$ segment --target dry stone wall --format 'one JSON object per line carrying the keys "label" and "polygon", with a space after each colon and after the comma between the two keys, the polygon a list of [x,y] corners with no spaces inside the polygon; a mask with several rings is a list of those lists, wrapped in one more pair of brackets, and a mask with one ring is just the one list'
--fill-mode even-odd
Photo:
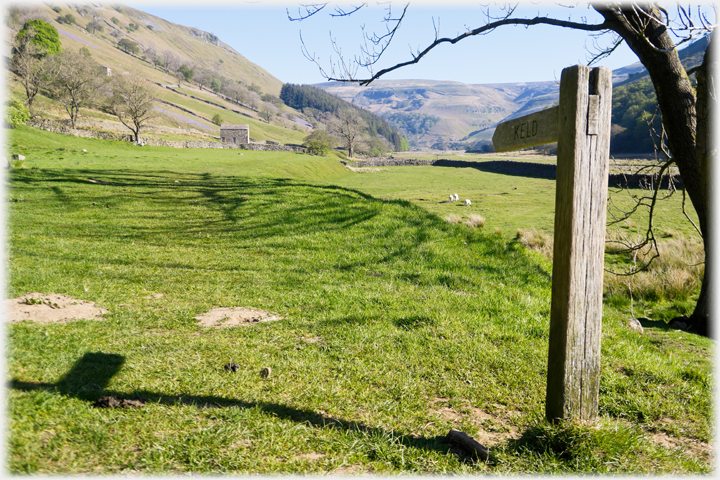
{"label": "dry stone wall", "polygon": [[120,141],[128,141],[132,142],[134,139],[132,135],[128,134],[95,130],[72,129],[68,121],[44,119],[42,120],[32,120],[26,123],[31,127],[62,134],[85,138],[93,138]]}
{"label": "dry stone wall", "polygon": [[[266,142],[250,143],[246,145],[206,141],[176,141],[166,140],[150,137],[140,137],[140,145],[153,146],[160,146],[176,148],[234,149],[241,149],[257,151],[281,151],[306,153],[306,148],[300,145],[292,144],[281,144],[274,142]],[[133,142],[133,136],[128,134],[96,130],[72,129],[69,125],[69,121],[44,119],[45,120],[34,120],[26,123],[31,127],[62,134],[71,135],[78,137]]]}
{"label": "dry stone wall", "polygon": [[[556,179],[556,164],[543,164],[530,162],[508,161],[503,160],[479,162],[441,159],[431,160],[405,159],[395,159],[391,157],[373,157],[354,162],[359,167],[408,166],[427,165],[466,168],[475,168],[482,171],[511,175],[538,178]],[[642,188],[653,188],[658,180],[657,174],[633,174],[609,173],[609,187]],[[682,188],[682,180],[679,174],[672,177],[675,188]],[[664,189],[668,188],[669,180],[668,176],[664,176],[661,182],[660,188]]]}

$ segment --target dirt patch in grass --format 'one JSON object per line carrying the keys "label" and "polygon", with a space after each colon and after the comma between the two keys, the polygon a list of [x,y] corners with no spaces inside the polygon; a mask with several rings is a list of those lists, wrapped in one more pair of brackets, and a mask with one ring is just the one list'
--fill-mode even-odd
{"label": "dirt patch in grass", "polygon": [[7,313],[7,319],[12,322],[31,321],[42,323],[66,323],[70,321],[83,319],[92,320],[104,320],[103,315],[109,312],[93,302],[77,299],[63,295],[53,294],[45,294],[34,292],[12,299],[6,300],[5,309]]}
{"label": "dirt patch in grass", "polygon": [[454,429],[463,430],[461,423],[470,423],[478,431],[465,431],[484,446],[489,447],[503,443],[512,438],[519,438],[520,434],[517,429],[512,423],[512,418],[520,414],[518,412],[504,411],[499,414],[486,411],[476,407],[466,407],[454,408],[448,405],[448,399],[438,398],[432,402],[435,406],[432,412],[442,419],[452,424]]}
{"label": "dirt patch in grass", "polygon": [[198,320],[201,326],[221,328],[226,327],[249,325],[262,322],[274,321],[282,319],[282,317],[267,311],[253,309],[245,307],[218,307],[204,314],[198,315],[194,318]]}
{"label": "dirt patch in grass", "polygon": [[312,461],[320,459],[325,457],[327,455],[320,453],[305,453],[307,454],[302,454],[293,456],[292,459],[295,460],[308,460]]}
{"label": "dirt patch in grass", "polygon": [[650,440],[657,445],[666,448],[677,450],[682,450],[688,457],[700,457],[710,464],[714,463],[715,450],[713,442],[706,442],[693,438],[683,437],[685,438],[679,438],[669,434],[662,429],[671,427],[676,421],[670,418],[662,418],[656,422],[652,428],[646,432]]}

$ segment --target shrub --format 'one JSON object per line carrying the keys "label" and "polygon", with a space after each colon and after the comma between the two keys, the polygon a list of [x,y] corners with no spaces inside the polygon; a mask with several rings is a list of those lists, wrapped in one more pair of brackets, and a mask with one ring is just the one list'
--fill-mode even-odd
{"label": "shrub", "polygon": [[116,25],[119,25],[120,23],[119,19],[113,16],[111,19],[112,23]]}
{"label": "shrub", "polygon": [[62,9],[60,8],[62,7],[56,6],[51,9],[57,13],[60,13]]}
{"label": "shrub", "polygon": [[315,155],[325,156],[333,145],[334,141],[333,137],[324,130],[316,129],[304,138],[303,144],[308,150],[311,153]]}
{"label": "shrub", "polygon": [[217,125],[222,125],[223,121],[223,120],[219,113],[217,113],[213,116],[212,121],[213,123]]}
{"label": "shrub", "polygon": [[14,128],[30,120],[30,114],[28,109],[22,102],[15,98],[11,98],[7,103],[6,116],[6,123]]}

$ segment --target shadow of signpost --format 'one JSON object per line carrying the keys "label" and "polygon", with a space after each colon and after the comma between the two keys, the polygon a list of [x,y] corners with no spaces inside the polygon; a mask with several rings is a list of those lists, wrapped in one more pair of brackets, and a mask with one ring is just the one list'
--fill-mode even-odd
{"label": "shadow of signpost", "polygon": [[167,395],[160,392],[138,391],[129,394],[108,390],[107,387],[113,376],[117,374],[125,363],[125,359],[122,355],[99,352],[88,352],[81,357],[65,375],[57,383],[29,382],[13,379],[9,383],[9,389],[24,391],[48,390],[90,402],[95,402],[103,396],[111,396],[119,398],[142,398],[145,402],[166,405],[188,405],[200,408],[229,408],[256,409],[280,419],[293,421],[302,424],[308,424],[318,428],[329,428],[366,434],[370,436],[392,436],[405,446],[445,454],[454,454],[464,459],[469,459],[456,448],[444,442],[446,436],[436,436],[426,437],[415,435],[401,435],[357,422],[344,420],[310,410],[293,407],[284,404],[264,402],[252,402],[209,395]]}

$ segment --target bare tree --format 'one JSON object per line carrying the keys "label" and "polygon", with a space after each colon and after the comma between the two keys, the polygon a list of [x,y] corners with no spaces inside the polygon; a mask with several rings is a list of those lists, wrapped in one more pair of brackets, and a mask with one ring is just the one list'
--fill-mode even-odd
{"label": "bare tree", "polygon": [[101,75],[99,65],[90,58],[78,53],[69,50],[55,56],[57,72],[52,88],[54,96],[65,108],[69,115],[72,129],[76,128],[76,124],[80,113],[80,109],[94,105],[100,96],[100,88],[103,84],[105,77]]}
{"label": "bare tree", "polygon": [[159,55],[155,46],[151,45],[145,49],[143,53],[150,62],[151,62],[156,68],[161,60],[160,54]]}
{"label": "bare tree", "polygon": [[348,150],[348,158],[354,157],[355,150],[364,133],[366,126],[358,113],[353,109],[346,109],[339,112],[337,118],[330,122],[329,128],[332,133],[340,138],[342,142]]}
{"label": "bare tree", "polygon": [[[589,32],[597,40],[605,34],[609,40],[608,46],[599,50],[591,60],[591,64],[610,54],[623,42],[628,45],[648,71],[657,95],[666,143],[660,150],[667,154],[667,164],[676,164],[682,178],[683,186],[698,216],[698,228],[703,238],[706,257],[705,271],[699,299],[689,320],[698,332],[710,335],[710,300],[714,293],[713,246],[714,232],[710,223],[710,166],[715,160],[715,149],[711,148],[712,134],[708,124],[717,105],[713,67],[717,65],[711,54],[714,38],[706,51],[702,65],[689,73],[680,62],[677,46],[712,31],[714,26],[701,6],[693,9],[678,4],[673,14],[659,4],[618,2],[591,5],[603,20],[597,23],[579,22],[542,16],[530,18],[515,16],[515,6],[507,7],[500,16],[492,16],[487,11],[484,24],[453,37],[441,37],[436,27],[434,40],[424,49],[419,49],[406,61],[378,69],[381,61],[406,15],[408,4],[398,16],[393,15],[390,6],[385,18],[386,30],[382,35],[365,34],[359,54],[351,61],[341,54],[340,48],[332,42],[339,59],[326,68],[302,45],[306,57],[317,64],[322,74],[330,80],[359,83],[366,85],[388,73],[420,61],[437,46],[447,43],[454,44],[470,37],[489,34],[505,26],[521,26],[547,25]],[[304,20],[324,10],[328,3],[304,6],[292,20]],[[693,89],[689,76],[695,72],[698,83],[697,92]],[[332,16],[346,16],[353,13],[336,9]],[[356,75],[361,68],[369,74],[362,79]]]}
{"label": "bare tree", "polygon": [[113,112],[118,118],[122,124],[132,131],[135,143],[139,143],[139,136],[140,132],[147,124],[151,119],[156,117],[157,113],[154,109],[155,97],[152,92],[149,84],[137,74],[133,73],[125,77],[115,77],[112,83],[112,96],[110,100],[110,107]]}
{"label": "bare tree", "polygon": [[193,69],[196,72],[193,79],[199,84],[201,91],[203,87],[209,86],[212,79],[212,74],[206,69],[202,68],[198,66],[193,67]]}
{"label": "bare tree", "polygon": [[162,52],[162,57],[164,65],[168,71],[173,72],[177,71],[180,65],[180,59],[172,50],[166,50]]}
{"label": "bare tree", "polygon": [[260,108],[260,117],[266,121],[269,124],[273,117],[273,112],[269,106],[265,103],[263,103]]}

